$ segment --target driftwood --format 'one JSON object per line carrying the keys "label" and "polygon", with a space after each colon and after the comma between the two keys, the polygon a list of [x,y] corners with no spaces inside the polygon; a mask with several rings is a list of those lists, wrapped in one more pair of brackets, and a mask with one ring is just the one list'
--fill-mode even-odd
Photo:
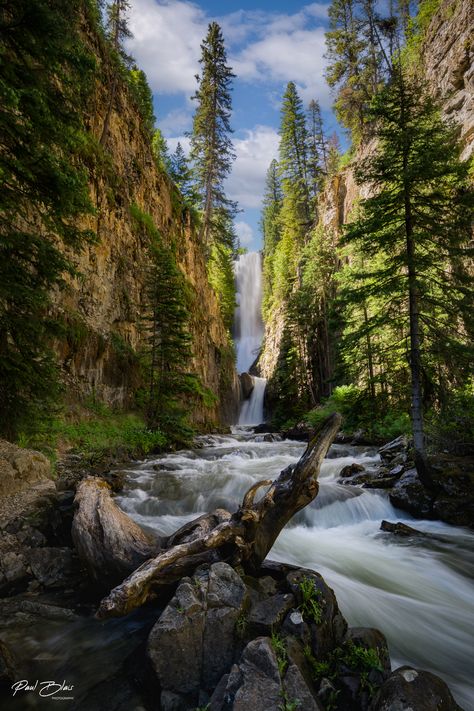
{"label": "driftwood", "polygon": [[72,538],[79,556],[93,580],[103,587],[115,584],[131,573],[142,563],[158,553],[161,547],[160,541],[147,536],[133,520],[119,508],[112,497],[112,490],[104,480],[88,476],[78,486],[75,499],[76,510],[72,526]]}
{"label": "driftwood", "polygon": [[[103,618],[124,615],[157,596],[160,587],[193,573],[197,566],[206,562],[225,561],[233,565],[241,565],[250,572],[255,572],[264,560],[282,529],[291,518],[315,498],[319,488],[317,480],[321,464],[340,426],[341,418],[335,413],[319,427],[298,463],[285,469],[274,482],[269,481],[257,482],[246,494],[242,504],[233,515],[221,508],[187,524],[162,543],[162,549],[158,554],[144,562],[102,600],[96,616]],[[130,519],[124,514],[119,518],[114,514],[108,523],[113,527],[126,525],[127,535],[122,539],[122,549],[133,549],[133,542],[129,535]],[[75,542],[79,549],[83,546],[84,526],[75,525]],[[78,497],[79,510],[76,515],[82,518],[81,510],[85,495],[79,490]],[[262,498],[255,503],[255,497],[258,490],[264,486],[269,488]],[[146,542],[140,541],[138,557],[144,554]],[[109,530],[106,538],[114,540],[120,533],[113,533]],[[112,547],[107,555],[108,560],[116,551]],[[95,554],[93,548],[87,555]],[[86,482],[81,486],[92,486]],[[85,518],[91,518],[90,512]]]}

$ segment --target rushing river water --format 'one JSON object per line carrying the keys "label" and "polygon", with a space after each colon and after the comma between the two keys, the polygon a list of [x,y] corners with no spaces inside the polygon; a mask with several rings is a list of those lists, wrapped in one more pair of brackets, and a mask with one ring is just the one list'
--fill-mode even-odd
{"label": "rushing river water", "polygon": [[[375,450],[334,445],[322,466],[320,492],[313,504],[300,512],[281,534],[270,554],[272,559],[308,567],[320,572],[335,590],[340,606],[350,625],[379,627],[387,636],[394,666],[407,663],[432,671],[445,679],[465,711],[474,709],[473,663],[474,573],[473,534],[467,530],[432,521],[415,521],[393,507],[384,492],[337,484],[338,475],[343,466],[357,461],[370,469],[379,460]],[[187,521],[218,506],[234,511],[249,487],[258,480],[275,477],[283,468],[298,460],[305,446],[291,441],[269,442],[242,429],[232,436],[214,436],[200,438],[201,448],[165,455],[140,463],[130,470],[127,487],[118,502],[137,522],[162,534],[169,534]],[[406,521],[427,535],[405,539],[380,531],[381,519]]]}

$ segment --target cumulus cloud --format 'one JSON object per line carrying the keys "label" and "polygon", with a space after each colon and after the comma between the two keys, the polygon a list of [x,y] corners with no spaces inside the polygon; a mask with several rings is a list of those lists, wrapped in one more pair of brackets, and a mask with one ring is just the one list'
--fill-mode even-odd
{"label": "cumulus cloud", "polygon": [[245,130],[243,138],[234,138],[233,142],[236,156],[231,175],[227,181],[226,188],[230,198],[237,201],[242,208],[259,208],[264,190],[266,172],[272,159],[277,158],[278,154],[279,137],[277,132],[274,128],[267,126],[257,126],[250,130]]}
{"label": "cumulus cloud", "polygon": [[133,0],[129,16],[129,26],[133,36],[127,42],[127,49],[134,57],[140,67],[146,72],[152,91],[171,93],[193,93],[196,87],[195,75],[199,68],[200,44],[207,30],[208,21],[203,10],[196,5],[179,0],[167,0],[160,2],[153,0]]}
{"label": "cumulus cloud", "polygon": [[187,110],[183,109],[174,109],[167,114],[164,118],[158,121],[161,130],[165,137],[176,135],[176,134],[190,129],[192,125],[192,109]]}
{"label": "cumulus cloud", "polygon": [[[251,82],[279,82],[296,81],[305,100],[317,96],[324,107],[329,104],[329,93],[323,77],[325,47],[323,21],[327,15],[328,3],[310,3],[294,14],[258,10],[227,13],[217,18],[223,29],[230,56],[230,63],[239,77]],[[156,92],[192,94],[196,88],[195,75],[199,70],[200,45],[207,31],[208,22],[212,19],[196,4],[182,0],[134,0],[130,13],[129,25],[134,37],[127,41],[127,49],[146,72],[152,90]]]}
{"label": "cumulus cloud", "polygon": [[236,221],[235,224],[235,230],[240,242],[241,246],[248,246],[252,243],[254,236],[252,227],[247,223],[243,221]]}

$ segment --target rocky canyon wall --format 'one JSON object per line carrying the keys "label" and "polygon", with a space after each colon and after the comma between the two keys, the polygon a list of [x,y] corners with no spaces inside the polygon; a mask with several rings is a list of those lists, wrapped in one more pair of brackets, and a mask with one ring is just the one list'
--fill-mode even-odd
{"label": "rocky canyon wall", "polygon": [[[203,386],[216,395],[215,405],[207,398],[207,406],[197,398],[190,403],[190,422],[202,429],[235,421],[238,410],[239,387],[234,365],[233,347],[222,321],[217,298],[208,281],[204,256],[188,211],[184,208],[180,194],[167,176],[158,169],[143,122],[125,84],[119,83],[113,106],[108,136],[103,156],[88,167],[91,177],[91,192],[96,212],[86,223],[97,235],[97,243],[85,248],[77,260],[78,274],[56,300],[56,307],[67,323],[65,337],[57,343],[69,403],[74,404],[89,395],[118,408],[130,407],[141,378],[138,357],[145,341],[146,278],[149,261],[146,238],[138,227],[133,212],[149,215],[166,244],[175,244],[178,263],[190,287],[191,317],[189,327],[192,338],[193,356],[189,371],[198,374]],[[97,138],[101,135],[110,94],[99,79],[91,100],[88,120],[90,133]],[[100,64],[105,62],[98,38],[88,36]]]}

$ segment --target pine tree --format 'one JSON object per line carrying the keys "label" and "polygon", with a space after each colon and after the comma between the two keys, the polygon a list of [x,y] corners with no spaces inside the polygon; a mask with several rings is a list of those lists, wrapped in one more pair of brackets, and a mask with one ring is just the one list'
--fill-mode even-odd
{"label": "pine tree", "polygon": [[136,103],[142,119],[142,124],[149,135],[153,135],[156,119],[154,114],[153,101],[153,96],[146,77],[145,73],[137,67],[133,65],[128,74],[128,83],[131,90],[132,96]]}
{"label": "pine tree", "polygon": [[197,204],[198,198],[195,187],[193,172],[190,163],[185,154],[180,142],[178,142],[176,149],[170,159],[170,175],[182,194],[188,206],[193,207]]}
{"label": "pine tree", "polygon": [[264,315],[268,315],[272,305],[273,297],[273,288],[274,256],[277,245],[281,238],[281,233],[280,216],[283,198],[281,183],[279,175],[279,167],[277,161],[273,160],[268,168],[266,179],[266,186],[263,201],[263,207],[261,219],[261,229],[263,237],[263,298],[262,307]]}
{"label": "pine tree", "polygon": [[124,40],[132,36],[127,24],[127,14],[130,8],[130,4],[129,0],[114,0],[106,7],[106,35],[109,40],[112,50],[112,72],[109,81],[109,99],[100,140],[100,144],[104,146],[107,140],[112,112],[115,100],[120,71],[122,64],[129,65],[131,61],[124,48]]}
{"label": "pine tree", "polygon": [[153,134],[152,143],[152,149],[156,164],[159,170],[168,173],[171,169],[171,163],[168,146],[167,142],[159,128],[156,128]]}
{"label": "pine tree", "polygon": [[56,365],[50,347],[51,340],[60,330],[50,311],[50,292],[63,286],[65,274],[74,272],[72,257],[93,236],[78,226],[82,215],[91,211],[86,172],[78,168],[80,151],[90,149],[82,120],[95,65],[80,38],[79,27],[90,9],[87,2],[72,3],[67,0],[14,0],[3,3],[0,12],[2,39],[0,46],[0,181],[0,436],[14,438],[20,431],[31,428],[50,413],[58,393]]}
{"label": "pine tree", "polygon": [[467,280],[453,265],[473,256],[474,250],[469,244],[474,196],[468,182],[468,166],[460,161],[455,130],[443,121],[435,104],[415,79],[409,77],[399,62],[390,82],[374,101],[371,117],[376,127],[377,149],[358,172],[358,181],[373,185],[375,195],[363,201],[361,217],[347,227],[346,241],[355,244],[368,259],[380,258],[371,273],[361,274],[359,281],[350,292],[355,303],[372,296],[383,301],[379,323],[403,322],[408,344],[407,356],[411,383],[411,410],[416,464],[422,481],[428,486],[432,484],[427,464],[423,417],[428,391],[436,390],[439,370],[445,369],[451,354],[456,353],[465,365],[457,365],[469,372],[473,362],[467,346],[466,322],[472,327],[473,293]]}
{"label": "pine tree", "polygon": [[285,195],[291,194],[295,209],[295,224],[299,223],[303,226],[309,224],[311,219],[310,199],[308,181],[307,141],[308,137],[305,116],[302,103],[294,83],[289,81],[283,99],[283,103],[281,113],[279,159],[280,173],[283,185],[283,190]]}
{"label": "pine tree", "polygon": [[233,248],[231,231],[222,232],[223,227],[227,226],[229,221],[221,219],[223,210],[230,219],[235,213],[236,205],[225,196],[224,181],[230,172],[234,155],[231,139],[230,115],[232,106],[231,99],[231,82],[235,75],[227,64],[227,58],[221,29],[215,21],[209,24],[207,36],[201,46],[201,75],[197,77],[199,86],[193,98],[197,103],[191,137],[191,157],[194,162],[197,189],[200,196],[203,214],[200,237],[209,255],[213,243],[221,243]]}
{"label": "pine tree", "polygon": [[307,148],[308,172],[310,188],[310,194],[314,204],[316,198],[320,191],[324,175],[327,174],[328,161],[326,140],[324,134],[321,113],[319,103],[313,99],[308,106],[307,119]]}

